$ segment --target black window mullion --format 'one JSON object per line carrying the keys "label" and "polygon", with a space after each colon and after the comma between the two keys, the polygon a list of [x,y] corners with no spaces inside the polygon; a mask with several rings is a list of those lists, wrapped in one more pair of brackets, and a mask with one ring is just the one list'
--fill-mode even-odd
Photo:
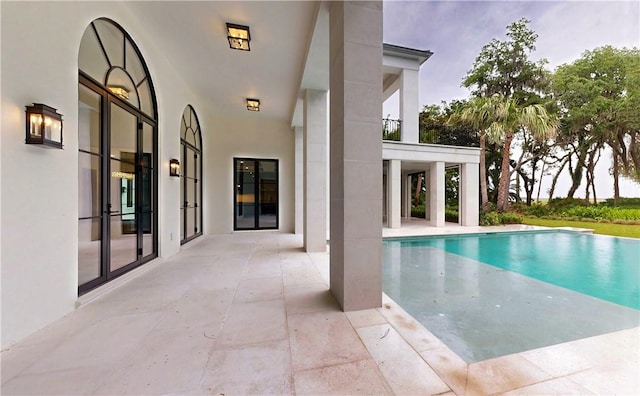
{"label": "black window mullion", "polygon": [[96,27],[95,26],[94,22],[92,22],[91,25],[100,46],[107,62],[109,64],[109,68],[113,67],[112,63],[104,46],[101,39]]}
{"label": "black window mullion", "polygon": [[261,201],[259,194],[260,175],[259,162],[258,160],[254,160],[254,173],[255,177],[254,184],[254,201],[255,205],[254,212],[254,229],[260,229],[259,214],[260,209]]}
{"label": "black window mullion", "polygon": [[101,182],[103,197],[103,214],[102,227],[103,231],[101,247],[102,249],[102,261],[101,265],[105,281],[110,279],[110,271],[111,215],[110,211],[111,207],[110,197],[111,185],[108,181],[111,174],[110,138],[111,110],[111,102],[108,96],[103,95],[101,100],[102,102],[102,152],[103,154]]}
{"label": "black window mullion", "polygon": [[138,261],[143,257],[143,238],[142,203],[143,190],[142,186],[144,169],[143,168],[143,123],[142,118],[138,114],[136,137],[137,147],[135,159],[134,171],[135,177],[134,181],[135,185],[135,204],[134,208],[137,240],[136,252]]}

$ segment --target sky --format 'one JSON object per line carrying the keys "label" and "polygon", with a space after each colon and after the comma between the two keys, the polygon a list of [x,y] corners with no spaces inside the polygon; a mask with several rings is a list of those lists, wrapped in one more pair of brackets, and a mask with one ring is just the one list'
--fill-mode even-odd
{"label": "sky", "polygon": [[[383,5],[383,38],[385,43],[432,51],[434,55],[423,64],[420,73],[420,106],[468,98],[471,90],[459,86],[483,47],[493,39],[506,40],[506,26],[524,17],[532,21],[529,25],[538,35],[536,50],[531,56],[532,60],[547,59],[549,71],[560,65],[573,62],[585,52],[608,44],[618,48],[640,47],[640,1],[410,1],[394,1],[384,0]],[[598,199],[613,196],[612,180],[608,171],[611,161],[609,151],[600,160],[596,175]],[[621,178],[621,195],[640,197],[640,185]],[[388,100],[384,107],[384,115],[397,116],[397,95]],[[566,174],[557,188],[556,196],[566,195],[569,178]],[[545,196],[551,177],[543,183],[541,197]],[[584,196],[584,182],[576,196]]]}

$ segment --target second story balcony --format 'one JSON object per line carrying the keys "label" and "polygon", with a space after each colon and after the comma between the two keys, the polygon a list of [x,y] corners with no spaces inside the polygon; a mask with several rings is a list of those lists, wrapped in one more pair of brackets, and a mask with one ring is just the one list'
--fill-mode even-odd
{"label": "second story balcony", "polygon": [[[430,144],[456,146],[469,147],[479,147],[479,138],[475,132],[471,132],[456,130],[449,130],[449,128],[440,124],[437,128],[424,128],[421,126],[419,132],[418,143],[423,144]],[[382,120],[382,137],[384,141],[391,141],[402,142],[402,120],[386,118]]]}

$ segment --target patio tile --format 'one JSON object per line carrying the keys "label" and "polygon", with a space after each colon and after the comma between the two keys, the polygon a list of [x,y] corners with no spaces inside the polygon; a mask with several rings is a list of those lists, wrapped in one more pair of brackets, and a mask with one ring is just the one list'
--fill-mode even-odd
{"label": "patio tile", "polygon": [[234,303],[243,303],[259,301],[265,301],[283,298],[283,289],[281,277],[272,278],[266,278],[246,279],[240,282],[234,299]]}
{"label": "patio tile", "polygon": [[567,376],[567,378],[593,393],[602,395],[605,394],[636,395],[640,394],[640,378],[637,365],[617,365],[605,367],[600,367],[583,371]]}
{"label": "patio tile", "polygon": [[289,344],[287,340],[280,340],[246,346],[213,350],[201,382],[201,390],[197,393],[220,395],[252,395],[267,394],[280,395],[293,394],[294,389],[291,365]]}
{"label": "patio tile", "polygon": [[29,368],[24,374],[32,374],[87,367],[98,367],[103,368],[115,364],[138,348],[140,344],[156,325],[161,315],[157,313],[141,313],[134,315],[115,316],[99,322],[67,338],[57,347]]}
{"label": "patio tile", "polygon": [[373,360],[369,359],[357,361],[314,369],[299,371],[294,374],[296,395],[392,395],[393,393],[385,381],[376,364]]}
{"label": "patio tile", "polygon": [[330,311],[340,311],[338,304],[325,283],[319,283],[297,286],[289,286],[285,287],[284,291],[286,310],[288,315],[303,313]]}
{"label": "patio tile", "polygon": [[386,300],[383,299],[383,306],[378,311],[415,350],[419,351],[423,351],[431,349],[439,349],[446,345],[429,331],[420,323],[390,299]]}
{"label": "patio tile", "polygon": [[574,343],[565,343],[557,345],[523,352],[519,354],[530,362],[541,368],[546,372],[555,377],[559,377],[584,370],[590,368],[591,364],[578,349]]}
{"label": "patio tile", "polygon": [[214,341],[210,339],[200,331],[186,332],[182,329],[154,330],[138,347],[132,354],[122,361],[122,365],[110,375],[95,394],[114,395],[134,394],[132,395],[155,394],[186,393],[198,387]]}
{"label": "patio tile", "polygon": [[105,371],[97,369],[96,367],[80,367],[64,370],[57,370],[18,376],[7,382],[2,384],[2,395],[41,395],[45,394],[52,395],[82,395],[93,394],[97,388],[101,385],[104,379],[103,375]]}
{"label": "patio tile", "polygon": [[369,354],[356,333],[342,312],[316,312],[312,313],[297,314],[288,316],[288,323],[293,367],[296,371],[322,367],[370,358]]}
{"label": "patio tile", "polygon": [[375,309],[368,309],[365,310],[346,312],[346,315],[349,320],[354,328],[370,326],[387,323],[386,319]]}
{"label": "patio tile", "polygon": [[375,360],[388,383],[396,395],[439,394],[451,390],[407,342],[388,324],[359,328],[357,331],[369,351]]}
{"label": "patio tile", "polygon": [[244,303],[235,303],[231,304],[229,313],[224,323],[216,344],[217,347],[243,345],[248,344],[261,343],[269,341],[287,339],[287,333],[284,302],[281,298],[277,300],[263,301]]}
{"label": "patio tile", "polygon": [[502,357],[488,360],[471,364],[468,367],[468,378],[466,394],[472,394],[485,395],[509,391],[549,379],[552,377],[519,355],[509,355]]}
{"label": "patio tile", "polygon": [[588,395],[593,394],[567,378],[557,378],[542,382],[532,385],[520,388],[501,394],[506,396],[509,395]]}
{"label": "patio tile", "polygon": [[285,259],[281,260],[282,273],[284,286],[301,285],[319,283],[324,283],[324,281],[318,270],[306,254],[294,259]]}
{"label": "patio tile", "polygon": [[419,353],[422,357],[429,365],[444,381],[456,394],[464,394],[466,390],[468,369],[468,364],[446,346],[438,349],[430,349]]}
{"label": "patio tile", "polygon": [[242,276],[243,279],[269,278],[273,277],[277,277],[281,279],[282,273],[280,262],[277,258],[275,260],[270,258],[267,262],[255,261],[250,261],[246,266]]}
{"label": "patio tile", "polygon": [[215,336],[218,332],[230,306],[234,290],[216,290],[208,291],[192,290],[174,304],[166,309],[163,314],[156,329],[198,329],[210,336]]}

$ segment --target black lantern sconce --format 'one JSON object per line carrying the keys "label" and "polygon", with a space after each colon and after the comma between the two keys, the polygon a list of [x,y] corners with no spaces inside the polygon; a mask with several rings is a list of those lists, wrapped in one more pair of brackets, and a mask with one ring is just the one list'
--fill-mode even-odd
{"label": "black lantern sconce", "polygon": [[251,40],[250,35],[249,27],[230,23],[226,23],[229,43],[231,49],[241,50],[246,51],[250,51],[249,41]]}
{"label": "black lantern sconce", "polygon": [[252,111],[260,111],[260,99],[248,98],[246,100],[247,106],[247,110]]}
{"label": "black lantern sconce", "polygon": [[180,175],[180,163],[178,159],[171,159],[169,163],[170,169],[170,176],[175,177],[179,177]]}
{"label": "black lantern sconce", "polygon": [[40,103],[35,103],[31,106],[26,106],[26,144],[35,144],[42,146],[63,149],[62,138],[62,115],[58,113],[56,109]]}

